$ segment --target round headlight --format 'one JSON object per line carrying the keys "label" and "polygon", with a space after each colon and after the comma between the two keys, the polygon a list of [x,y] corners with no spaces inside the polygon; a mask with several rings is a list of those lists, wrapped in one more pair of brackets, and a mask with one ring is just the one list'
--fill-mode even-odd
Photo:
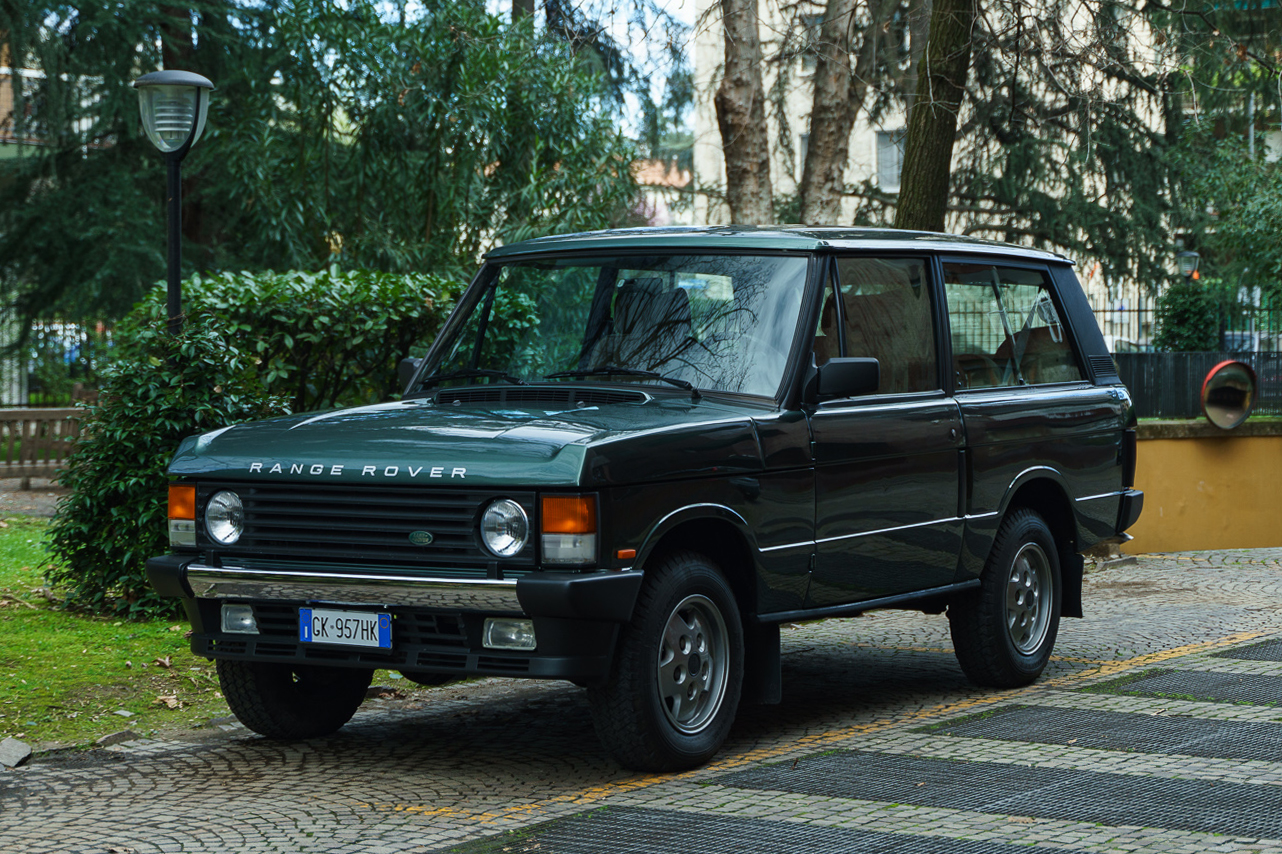
{"label": "round headlight", "polygon": [[244,517],[242,501],[236,493],[229,491],[220,491],[209,500],[205,510],[205,524],[207,532],[213,540],[222,545],[233,545],[242,534]]}
{"label": "round headlight", "polygon": [[499,499],[490,504],[483,514],[481,521],[482,538],[487,548],[496,555],[502,557],[509,557],[518,553],[527,543],[530,530],[528,518],[520,504],[509,499]]}

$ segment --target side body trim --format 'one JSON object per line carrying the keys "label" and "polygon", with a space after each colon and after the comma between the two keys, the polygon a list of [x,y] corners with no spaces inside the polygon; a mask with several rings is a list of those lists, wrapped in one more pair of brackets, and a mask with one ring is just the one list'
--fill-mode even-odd
{"label": "side body trim", "polygon": [[917,603],[952,595],[979,587],[981,583],[980,579],[971,579],[966,581],[914,592],[844,604],[818,608],[761,614],[756,617],[757,623],[766,624],[840,617],[854,617],[871,610],[890,608],[901,608]]}

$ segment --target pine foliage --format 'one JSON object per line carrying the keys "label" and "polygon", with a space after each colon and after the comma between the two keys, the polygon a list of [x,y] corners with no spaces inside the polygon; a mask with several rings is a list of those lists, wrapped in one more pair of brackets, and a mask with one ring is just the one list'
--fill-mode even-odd
{"label": "pine foliage", "polygon": [[[477,3],[298,0],[201,0],[180,6],[99,1],[73,4],[8,0],[0,6],[0,33],[7,33],[17,66],[40,71],[18,88],[17,134],[39,142],[0,162],[0,284],[26,315],[121,316],[165,271],[164,161],[141,134],[133,79],[160,66],[164,51],[216,83],[206,134],[184,161],[184,270],[327,268],[461,273],[492,245],[537,235],[632,223],[636,189],[629,167],[636,149],[619,130],[620,104],[590,55],[554,34],[537,31],[532,20],[509,24]],[[174,8],[191,12],[175,23]],[[191,44],[173,35],[186,28]]]}

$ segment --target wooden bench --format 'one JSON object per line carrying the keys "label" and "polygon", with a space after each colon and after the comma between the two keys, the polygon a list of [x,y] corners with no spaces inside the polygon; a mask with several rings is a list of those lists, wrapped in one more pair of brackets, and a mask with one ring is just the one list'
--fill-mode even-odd
{"label": "wooden bench", "polygon": [[81,410],[74,408],[53,409],[0,409],[0,449],[4,453],[0,464],[0,478],[22,478],[21,489],[29,489],[32,477],[54,478],[66,464],[66,459],[80,433]]}

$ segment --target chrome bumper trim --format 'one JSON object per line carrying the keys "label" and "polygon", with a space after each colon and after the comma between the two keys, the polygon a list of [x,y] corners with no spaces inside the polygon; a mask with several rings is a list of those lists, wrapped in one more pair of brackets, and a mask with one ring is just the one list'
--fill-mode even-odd
{"label": "chrome bumper trim", "polygon": [[186,582],[197,598],[297,601],[356,605],[404,606],[476,611],[521,613],[514,580],[430,578],[368,573],[320,574],[301,572],[250,569],[239,567],[215,567],[193,564],[186,569]]}

